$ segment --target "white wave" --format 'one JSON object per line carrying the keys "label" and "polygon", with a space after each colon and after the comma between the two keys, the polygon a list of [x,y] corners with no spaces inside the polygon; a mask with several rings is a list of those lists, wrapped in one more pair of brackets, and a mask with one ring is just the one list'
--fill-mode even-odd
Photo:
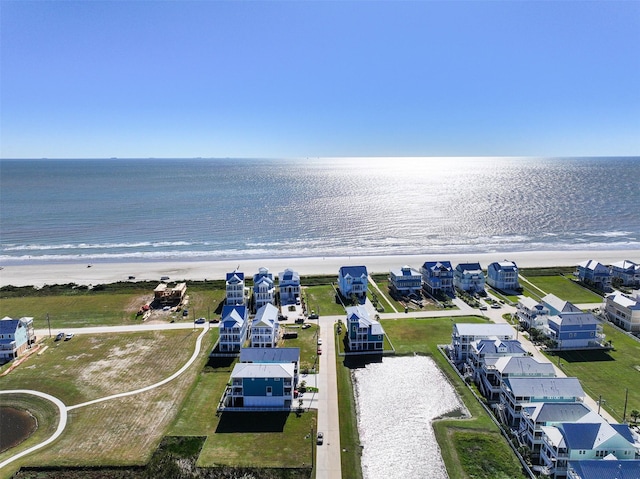
{"label": "white wave", "polygon": [[76,249],[80,250],[87,249],[113,249],[126,248],[128,249],[135,248],[154,247],[152,248],[187,246],[193,246],[197,243],[182,241],[168,242],[170,241],[158,242],[153,242],[143,241],[145,242],[121,243],[93,243],[61,244],[57,245],[53,244],[46,245],[40,244],[14,245],[8,245],[3,248],[3,251],[38,251],[61,250],[67,250]]}
{"label": "white wave", "polygon": [[605,231],[603,232],[590,232],[592,233],[586,232],[584,234],[585,236],[598,237],[609,237],[611,238],[628,236],[633,234],[632,232],[628,231]]}

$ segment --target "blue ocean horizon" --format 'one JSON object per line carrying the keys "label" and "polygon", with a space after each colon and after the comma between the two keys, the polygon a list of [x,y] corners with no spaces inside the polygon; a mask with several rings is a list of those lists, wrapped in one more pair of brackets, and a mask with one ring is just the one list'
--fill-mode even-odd
{"label": "blue ocean horizon", "polygon": [[640,250],[640,157],[571,158],[428,158],[212,159],[80,159],[0,160],[0,265],[98,262],[228,260],[232,259],[441,254],[576,250]]}

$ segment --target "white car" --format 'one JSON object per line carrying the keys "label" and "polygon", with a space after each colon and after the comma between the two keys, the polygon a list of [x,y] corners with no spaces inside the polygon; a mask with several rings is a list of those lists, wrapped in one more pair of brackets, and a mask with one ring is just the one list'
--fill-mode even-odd
{"label": "white car", "polygon": [[322,345],[322,339],[320,338],[318,338],[317,343],[318,345]]}

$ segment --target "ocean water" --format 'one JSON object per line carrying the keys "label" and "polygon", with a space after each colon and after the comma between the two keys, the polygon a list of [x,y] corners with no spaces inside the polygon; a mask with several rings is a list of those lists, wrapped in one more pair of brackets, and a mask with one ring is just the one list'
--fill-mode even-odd
{"label": "ocean water", "polygon": [[640,249],[640,158],[477,158],[273,159],[0,160],[0,264],[51,262],[150,261],[357,255],[476,253],[502,251],[589,249]]}

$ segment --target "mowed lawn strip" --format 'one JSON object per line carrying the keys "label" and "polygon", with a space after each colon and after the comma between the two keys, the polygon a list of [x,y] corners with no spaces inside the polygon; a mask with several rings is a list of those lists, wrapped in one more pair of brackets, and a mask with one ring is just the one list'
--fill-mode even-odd
{"label": "mowed lawn strip", "polygon": [[[592,303],[601,303],[603,299],[601,296],[580,285],[566,276],[558,275],[553,275],[549,276],[523,276],[530,282],[536,286],[540,290],[548,294],[553,294],[561,299],[575,304]],[[522,287],[527,288],[527,284],[525,282]],[[542,299],[535,297],[538,295],[530,295],[536,299]]]}
{"label": "mowed lawn strip", "polygon": [[623,418],[625,397],[628,393],[626,419],[629,420],[629,414],[632,409],[640,410],[640,342],[619,331],[609,324],[604,324],[605,340],[611,340],[615,350],[608,352],[584,351],[564,352],[554,355],[547,354],[548,359],[556,364],[560,361],[562,370],[569,376],[578,378],[586,394],[597,400],[601,395],[603,400],[602,407],[607,411],[617,420],[621,422]]}
{"label": "mowed lawn strip", "polygon": [[[199,331],[175,331],[87,336],[78,335],[71,340],[49,348],[42,356],[31,358],[3,379],[3,388],[23,388],[40,390],[58,397],[68,405],[148,386],[168,377],[182,367],[192,354]],[[18,461],[18,465],[77,466],[137,465],[146,463],[173,420],[197,375],[204,365],[217,334],[217,330],[206,335],[203,341],[203,351],[195,364],[182,375],[167,384],[144,393],[107,401],[69,411],[67,428],[59,440],[50,446]]]}

